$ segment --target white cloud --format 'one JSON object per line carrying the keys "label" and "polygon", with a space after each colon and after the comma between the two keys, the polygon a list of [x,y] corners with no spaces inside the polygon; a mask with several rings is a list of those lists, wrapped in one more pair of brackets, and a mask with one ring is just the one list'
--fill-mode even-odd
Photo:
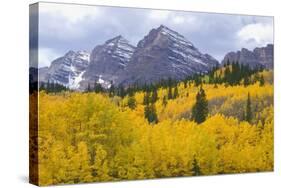
{"label": "white cloud", "polygon": [[71,23],[75,23],[87,17],[89,17],[92,19],[96,18],[100,15],[100,11],[97,7],[91,6],[80,6],[69,4],[65,4],[47,3],[40,3],[40,8],[39,6],[40,13],[44,13],[57,16],[60,16],[64,18],[69,22]]}
{"label": "white cloud", "polygon": [[102,14],[102,10],[97,7],[92,6],[67,4],[47,3],[39,3],[39,32],[40,36],[44,36],[46,38],[52,38],[67,41],[80,38],[85,36],[88,31],[85,27],[90,23],[94,23]]}
{"label": "white cloud", "polygon": [[263,46],[269,43],[273,43],[273,24],[271,23],[251,23],[253,24],[249,24],[241,28],[237,33],[237,37],[240,44],[244,45],[244,47],[252,48],[256,46]]}
{"label": "white cloud", "polygon": [[170,11],[160,10],[151,10],[149,16],[150,19],[159,20],[159,21],[164,20],[165,20],[169,17],[170,13]]}
{"label": "white cloud", "polygon": [[53,50],[49,48],[39,48],[38,53],[38,57],[39,61],[38,63],[38,67],[41,67],[50,66],[50,63],[55,59],[61,56],[61,54],[59,54]]}
{"label": "white cloud", "polygon": [[[193,43],[202,52],[211,54],[216,57],[224,56],[227,52],[240,49],[243,47],[251,49],[258,46],[262,46],[273,41],[273,20],[269,17],[243,16],[235,15],[201,13],[177,11],[140,9],[129,9],[113,7],[89,6],[83,6],[67,4],[40,3],[39,21],[39,44],[42,52],[40,61],[42,65],[48,65],[53,59],[61,55],[56,53],[63,53],[69,50],[91,50],[97,45],[102,43],[112,37],[121,34],[134,44],[143,38],[152,28],[156,28],[163,24],[180,33]],[[48,53],[51,57],[47,58]]]}
{"label": "white cloud", "polygon": [[185,21],[184,17],[180,16],[175,16],[172,21],[173,21],[174,24],[181,24],[185,22]]}

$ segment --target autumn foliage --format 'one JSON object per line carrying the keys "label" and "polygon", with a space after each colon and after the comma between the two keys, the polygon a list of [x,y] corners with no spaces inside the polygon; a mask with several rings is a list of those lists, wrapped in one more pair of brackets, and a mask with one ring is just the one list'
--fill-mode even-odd
{"label": "autumn foliage", "polygon": [[[110,96],[106,93],[96,93],[92,92],[84,93],[67,91],[55,94],[42,91],[39,94],[39,127],[38,134],[39,156],[39,184],[43,185],[101,181],[107,181],[154,178],[177,176],[208,175],[214,174],[268,171],[273,170],[273,97],[272,72],[264,70],[262,85],[258,82],[244,86],[243,84],[230,86],[223,84],[204,84],[197,86],[193,83],[187,84],[183,82],[178,83],[175,97],[168,98],[169,88],[158,88],[156,99],[152,103],[144,104],[146,92],[140,91],[123,98],[116,96]],[[192,113],[200,87],[203,89],[208,107],[207,117],[198,124],[192,119]],[[157,115],[157,122],[150,123],[145,116],[146,106],[153,106],[154,110]],[[248,93],[250,96],[251,104],[251,121],[247,121],[245,112],[249,111],[248,102]]]}

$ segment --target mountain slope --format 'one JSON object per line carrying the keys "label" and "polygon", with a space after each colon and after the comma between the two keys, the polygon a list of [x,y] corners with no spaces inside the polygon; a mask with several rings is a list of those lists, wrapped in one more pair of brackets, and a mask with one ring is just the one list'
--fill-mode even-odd
{"label": "mountain slope", "polygon": [[147,36],[138,43],[135,53],[132,55],[131,62],[126,68],[124,72],[119,73],[118,82],[116,83],[126,85],[134,83],[138,83],[140,84],[157,82],[162,79],[166,79],[170,78],[177,79],[182,79],[195,73],[204,72],[208,71],[212,67],[217,65],[219,62],[209,55],[201,53],[193,44],[178,33],[162,25],[156,29],[152,29]]}
{"label": "mountain slope", "polygon": [[[151,30],[143,39],[138,42],[137,47],[130,44],[130,42],[120,35],[108,40],[103,44],[95,47],[90,54],[84,51],[77,51],[79,52],[70,51],[63,56],[54,60],[49,67],[39,68],[39,78],[40,82],[53,82],[61,84],[75,90],[85,90],[89,86],[94,87],[96,83],[100,83],[104,88],[108,88],[113,84],[116,86],[121,84],[126,87],[135,83],[140,85],[158,82],[158,81],[170,78],[180,80],[197,73],[207,72],[215,66],[219,65],[218,61],[208,54],[204,54],[197,49],[193,44],[182,35],[165,26],[162,25],[157,28]],[[261,66],[271,69],[273,68],[273,46],[271,44],[261,48],[256,48],[252,51],[248,50],[244,48],[240,51],[227,53],[222,62],[223,64],[230,60],[230,62],[237,61],[244,64],[248,64],[252,67]]]}
{"label": "mountain slope", "polygon": [[245,48],[243,48],[239,51],[235,52],[230,52],[226,54],[222,62],[222,64],[227,63],[228,59],[231,62],[238,62],[243,64],[247,64],[251,67],[253,68],[257,66],[262,66],[266,68],[271,69],[273,68],[273,45],[271,44],[269,44],[265,47],[256,48],[252,51],[251,51]]}
{"label": "mountain slope", "polygon": [[61,84],[70,88],[71,89],[77,89],[81,86],[79,84],[82,79],[82,76],[84,72],[88,66],[89,62],[89,54],[85,51],[80,51],[76,52],[72,51],[68,51],[64,56],[58,58],[53,61],[48,69],[44,68],[39,69],[40,74],[39,79],[41,79],[40,82],[52,82]]}
{"label": "mountain slope", "polygon": [[108,88],[111,82],[114,82],[117,78],[117,72],[123,71],[130,62],[132,56],[135,50],[135,47],[129,43],[129,41],[124,38],[120,35],[116,37],[107,41],[103,45],[99,45],[93,49],[90,58],[90,62],[89,66],[85,72],[83,76],[84,81],[81,83],[82,87],[86,87],[89,82],[91,86],[96,82],[102,84],[102,86]]}

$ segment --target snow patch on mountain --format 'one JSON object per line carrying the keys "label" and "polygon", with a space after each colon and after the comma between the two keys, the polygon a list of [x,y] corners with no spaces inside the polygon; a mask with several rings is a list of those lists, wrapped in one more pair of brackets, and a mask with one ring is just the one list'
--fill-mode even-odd
{"label": "snow patch on mountain", "polygon": [[50,81],[59,83],[75,90],[81,90],[86,89],[87,85],[97,83],[101,84],[105,88],[110,88],[111,84],[122,84],[127,85],[136,82],[141,83],[139,84],[153,82],[170,77],[174,79],[182,79],[195,73],[207,71],[218,64],[217,60],[207,54],[203,54],[188,40],[182,35],[165,26],[161,25],[160,27],[153,29],[138,43],[137,47],[130,44],[129,41],[120,35],[106,41],[104,44],[98,45],[89,53],[85,51],[70,51],[63,56],[53,61],[47,71],[44,71],[45,82]]}
{"label": "snow patch on mountain", "polygon": [[160,29],[162,34],[165,35],[169,36],[172,40],[178,43],[178,44],[185,45],[192,47],[193,47],[193,44],[189,41],[185,39],[185,37],[175,31],[174,31],[163,25],[162,25],[158,28]]}
{"label": "snow patch on mountain", "polygon": [[191,55],[188,55],[188,57],[190,60],[200,64],[204,66],[209,66],[207,64],[203,62],[200,58],[197,58]]}
{"label": "snow patch on mountain", "polygon": [[82,72],[81,72],[78,74],[72,77],[70,75],[69,79],[69,83],[68,86],[70,89],[74,89],[74,90],[79,88],[80,87],[80,83],[83,79],[83,74],[86,72],[84,71]]}
{"label": "snow patch on mountain", "polygon": [[112,57],[114,57],[121,60],[122,61],[128,62],[132,56],[136,48],[129,44],[129,41],[124,38],[120,35],[106,42],[105,48],[106,48],[108,53],[112,55]]}
{"label": "snow patch on mountain", "polygon": [[90,54],[88,52],[84,51],[78,51],[77,54],[77,59],[79,59],[83,60],[87,62],[89,62],[90,58]]}
{"label": "snow patch on mountain", "polygon": [[111,87],[111,83],[102,79],[102,75],[99,75],[99,79],[98,79],[97,83],[101,84],[103,88],[109,89]]}
{"label": "snow patch on mountain", "polygon": [[83,73],[84,73],[89,64],[89,53],[85,51],[79,51],[75,52],[71,50],[71,51],[67,52],[65,55],[54,60],[45,72],[40,81],[43,82],[48,82],[58,83],[65,86],[70,88],[71,89],[77,89],[79,88],[79,84],[82,80]]}

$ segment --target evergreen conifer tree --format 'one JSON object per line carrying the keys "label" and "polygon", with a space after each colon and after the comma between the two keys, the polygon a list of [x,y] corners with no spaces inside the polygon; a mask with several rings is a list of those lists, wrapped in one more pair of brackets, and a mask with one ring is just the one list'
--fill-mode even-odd
{"label": "evergreen conifer tree", "polygon": [[252,119],[252,115],[251,102],[250,93],[248,93],[248,95],[246,107],[246,111],[245,120],[249,122],[250,123]]}
{"label": "evergreen conifer tree", "polygon": [[146,105],[145,108],[144,112],[145,116],[145,117],[148,121],[150,123],[158,123],[158,119],[156,109],[154,104],[149,104],[151,105]]}
{"label": "evergreen conifer tree", "polygon": [[164,96],[162,102],[163,106],[166,106],[167,104],[167,98],[168,97]]}
{"label": "evergreen conifer tree", "polygon": [[205,92],[202,87],[201,87],[199,91],[196,96],[196,102],[192,109],[192,120],[199,124],[205,121],[208,115],[208,101],[207,101]]}
{"label": "evergreen conifer tree", "polygon": [[259,82],[260,80],[260,86],[264,86],[265,82],[263,75],[261,75]]}
{"label": "evergreen conifer tree", "polygon": [[111,82],[109,90],[109,96],[112,97],[114,96],[115,92],[115,87],[112,81]]}
{"label": "evergreen conifer tree", "polygon": [[193,168],[192,169],[192,174],[193,176],[197,176],[201,175],[201,172],[200,167],[198,163],[198,162],[194,156],[194,158],[192,164]]}
{"label": "evergreen conifer tree", "polygon": [[155,88],[152,93],[151,99],[151,103],[155,103],[158,99],[158,97],[157,88]]}
{"label": "evergreen conifer tree", "polygon": [[178,87],[176,86],[174,90],[173,99],[176,99],[177,98],[179,94],[178,91]]}
{"label": "evergreen conifer tree", "polygon": [[170,85],[168,88],[168,100],[172,99],[173,97],[172,91],[172,87]]}
{"label": "evergreen conifer tree", "polygon": [[144,95],[143,101],[143,105],[148,105],[150,101],[150,93],[147,91]]}
{"label": "evergreen conifer tree", "polygon": [[131,109],[135,109],[137,104],[136,105],[136,100],[133,94],[130,94],[128,100],[128,107]]}

